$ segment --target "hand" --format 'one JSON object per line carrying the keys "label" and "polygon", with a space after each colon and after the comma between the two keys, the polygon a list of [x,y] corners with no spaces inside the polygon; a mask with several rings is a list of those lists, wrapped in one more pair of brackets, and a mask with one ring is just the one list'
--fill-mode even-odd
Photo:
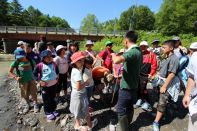
{"label": "hand", "polygon": [[153,81],[155,79],[155,75],[153,76],[152,77],[149,73],[148,79],[149,81]]}
{"label": "hand", "polygon": [[167,89],[166,87],[162,86],[160,89],[160,93],[165,93]]}
{"label": "hand", "polygon": [[90,84],[90,80],[86,80],[88,81],[85,81],[84,85],[85,83],[85,86],[89,86]]}
{"label": "hand", "polygon": [[22,77],[15,77],[15,80],[18,81],[22,79]]}
{"label": "hand", "polygon": [[182,101],[184,107],[187,108],[189,105],[190,101],[190,97],[187,95],[185,95]]}
{"label": "hand", "polygon": [[47,86],[47,82],[44,81],[40,81],[40,86],[43,87]]}
{"label": "hand", "polygon": [[117,54],[114,53],[109,54],[113,57],[113,56]]}
{"label": "hand", "polygon": [[152,77],[149,73],[148,78],[150,80],[152,80],[153,76]]}

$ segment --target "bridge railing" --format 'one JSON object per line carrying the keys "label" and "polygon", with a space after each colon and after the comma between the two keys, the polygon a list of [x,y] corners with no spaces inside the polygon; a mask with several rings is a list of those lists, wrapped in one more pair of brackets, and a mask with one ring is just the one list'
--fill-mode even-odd
{"label": "bridge railing", "polygon": [[122,36],[127,32],[125,31],[117,31],[119,30],[109,31],[99,30],[95,28],[95,29],[85,31],[79,30],[81,29],[66,28],[50,27],[42,27],[26,26],[0,26],[0,33],[20,33],[37,34],[64,34],[81,35],[93,35],[110,36]]}

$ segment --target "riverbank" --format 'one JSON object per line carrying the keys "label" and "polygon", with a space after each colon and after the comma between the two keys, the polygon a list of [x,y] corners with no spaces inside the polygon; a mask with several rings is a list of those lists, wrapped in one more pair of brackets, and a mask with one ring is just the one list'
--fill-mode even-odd
{"label": "riverbank", "polygon": [[[17,83],[13,79],[9,79],[7,75],[4,75],[0,77],[0,106],[0,130],[7,129],[10,131],[25,131],[29,130],[36,131],[70,131],[74,130],[73,127],[74,120],[73,115],[69,113],[68,106],[69,108],[69,102],[65,101],[63,105],[58,105],[58,111],[62,114],[56,120],[51,122],[47,122],[44,114],[41,97],[42,96],[38,95],[38,99],[40,104],[40,113],[34,114],[32,110],[26,114],[22,114],[19,108],[20,95],[19,88],[17,88]],[[188,117],[186,108],[185,110],[181,103],[181,96],[177,105],[169,105],[167,112],[165,116],[161,123],[161,131],[187,131]],[[104,104],[100,100],[96,101],[93,101],[92,106],[93,104],[94,112],[91,114],[98,119],[99,123],[94,129],[94,131],[109,131],[109,125],[112,120],[115,122],[115,112],[111,111],[108,104]],[[154,117],[149,113],[145,112],[139,108],[135,110],[133,121],[130,128],[134,131],[151,131],[152,129],[151,125],[154,119]],[[119,131],[117,125],[117,131]],[[83,121],[84,125],[86,123]]]}
{"label": "riverbank", "polygon": [[7,60],[5,61],[10,60],[14,60],[14,56],[15,55],[11,54],[0,53],[0,59],[1,61],[5,60],[3,61]]}

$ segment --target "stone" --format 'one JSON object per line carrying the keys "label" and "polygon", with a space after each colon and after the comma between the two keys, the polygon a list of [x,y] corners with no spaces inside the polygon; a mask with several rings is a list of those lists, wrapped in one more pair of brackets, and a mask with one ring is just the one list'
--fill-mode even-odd
{"label": "stone", "polygon": [[38,118],[34,115],[27,115],[27,117],[26,115],[24,119],[23,117],[24,124],[32,127],[35,127],[39,122]]}
{"label": "stone", "polygon": [[19,120],[17,120],[17,124],[22,124],[22,122],[19,118]]}

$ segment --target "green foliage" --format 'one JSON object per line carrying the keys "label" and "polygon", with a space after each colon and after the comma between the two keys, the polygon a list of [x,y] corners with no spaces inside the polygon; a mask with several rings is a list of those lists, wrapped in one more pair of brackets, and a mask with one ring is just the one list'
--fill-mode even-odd
{"label": "green foliage", "polygon": [[19,25],[24,24],[23,16],[22,13],[23,9],[21,5],[18,0],[14,0],[10,3],[9,8],[9,23],[12,25]]}
{"label": "green foliage", "polygon": [[25,21],[25,25],[32,26],[39,26],[39,18],[43,15],[42,12],[37,9],[36,10],[33,6],[29,6],[28,8],[23,11],[23,14],[24,18],[28,19]]}
{"label": "green foliage", "polygon": [[[167,40],[172,39],[172,36],[168,36],[161,34],[163,33],[149,32],[140,30],[136,32],[138,33],[138,39],[137,44],[139,45],[141,41],[147,41],[149,44],[149,46],[152,46],[151,42],[152,43],[154,39],[158,39],[160,40],[160,44]],[[112,41],[114,43],[113,46],[113,50],[118,53],[121,48],[124,48],[123,43],[123,37],[106,37],[101,40],[94,43],[94,47],[92,48],[97,52],[101,52],[104,48],[105,50],[105,42],[108,40]],[[197,41],[197,37],[196,37],[192,34],[180,34],[179,36],[181,39],[183,46],[189,48],[190,44]],[[80,50],[84,50],[86,49],[85,46],[86,40],[85,40],[81,42],[80,43]]]}
{"label": "green foliage", "polygon": [[197,19],[196,20],[197,16],[197,1],[195,0],[164,0],[164,1],[159,11],[156,15],[156,21],[157,19],[156,26],[157,30],[162,33],[166,35],[174,35],[191,33],[195,34],[196,32],[195,28],[194,27],[194,23]]}
{"label": "green foliage", "polygon": [[132,6],[127,10],[122,13],[119,20],[120,28],[123,30],[135,29],[136,30],[152,30],[154,29],[154,25],[155,21],[154,14],[147,6],[139,5],[141,6]]}
{"label": "green foliage", "polygon": [[80,30],[84,33],[89,33],[87,32],[91,33],[91,31],[95,31],[94,32],[98,31],[99,32],[102,28],[102,26],[99,22],[97,18],[94,14],[89,14],[82,20]]}
{"label": "green foliage", "polygon": [[8,25],[27,26],[33,26],[50,27],[69,28],[70,28],[70,26],[67,21],[59,17],[54,16],[52,17],[48,16],[50,15],[43,14],[40,10],[36,9],[32,6],[30,6],[26,9],[23,9],[22,5],[20,4],[18,0],[14,0],[10,3],[7,2],[7,0],[1,0],[0,3],[0,25]]}
{"label": "green foliage", "polygon": [[70,28],[70,27],[67,21],[63,19],[59,18],[61,17],[52,16],[51,19],[51,26],[62,28]]}
{"label": "green foliage", "polygon": [[[105,47],[105,42],[109,40],[113,42],[113,49],[116,53],[117,52],[122,48],[123,48],[123,43],[122,45],[123,41],[123,37],[106,37],[104,38],[100,41],[95,42],[94,45],[93,49],[97,52],[99,52],[105,49],[106,45]],[[81,42],[80,43],[80,50],[84,50],[86,49],[85,46],[86,40],[85,40]]]}
{"label": "green foliage", "polygon": [[116,17],[115,19],[109,20],[103,23],[102,24],[102,29],[103,27],[102,31],[108,33],[113,33],[113,32],[121,29],[119,23],[118,19]]}
{"label": "green foliage", "polygon": [[7,17],[8,13],[8,5],[9,7],[7,0],[0,0],[0,25],[5,25],[3,24],[8,22],[8,15]]}

